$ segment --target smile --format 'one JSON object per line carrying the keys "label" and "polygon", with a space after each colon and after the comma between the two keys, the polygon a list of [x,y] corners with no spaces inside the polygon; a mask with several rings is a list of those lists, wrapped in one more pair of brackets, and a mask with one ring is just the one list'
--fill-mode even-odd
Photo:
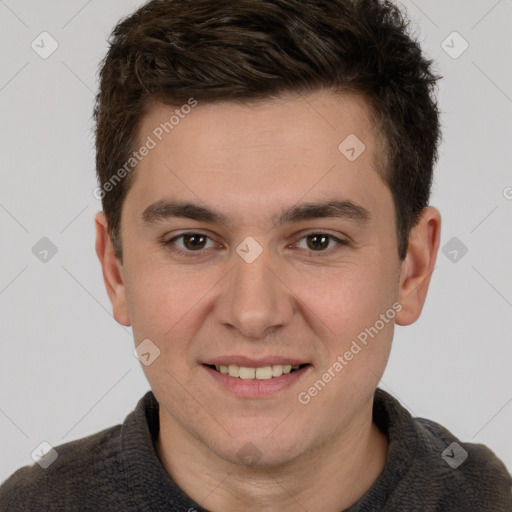
{"label": "smile", "polygon": [[292,387],[305,376],[313,372],[313,365],[309,363],[304,363],[304,359],[300,360],[278,355],[253,358],[242,355],[232,355],[228,356],[221,356],[205,361],[201,365],[220,389],[238,398],[253,399],[271,398],[283,391]]}
{"label": "smile", "polygon": [[267,380],[280,377],[285,374],[288,374],[300,369],[301,366],[307,366],[305,365],[299,365],[279,364],[257,367],[251,367],[241,366],[234,364],[228,365],[212,365],[209,367],[226,376],[247,380]]}

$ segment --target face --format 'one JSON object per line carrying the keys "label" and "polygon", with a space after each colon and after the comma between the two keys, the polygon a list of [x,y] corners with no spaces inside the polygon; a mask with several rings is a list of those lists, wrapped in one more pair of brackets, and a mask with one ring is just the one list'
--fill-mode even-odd
{"label": "face", "polygon": [[[160,406],[161,430],[181,432],[226,461],[237,462],[253,444],[260,464],[280,464],[300,456],[348,432],[370,415],[371,399],[385,367],[390,350],[403,265],[398,256],[392,195],[377,171],[377,140],[364,99],[322,91],[302,98],[291,96],[250,106],[231,103],[199,104],[159,141],[154,130],[169,120],[175,109],[158,103],[149,108],[140,128],[140,145],[151,137],[156,144],[140,162],[123,205],[121,223],[123,260],[113,302],[117,320],[132,325],[136,346],[147,339],[160,355],[143,369]],[[339,146],[349,135],[351,144]]]}

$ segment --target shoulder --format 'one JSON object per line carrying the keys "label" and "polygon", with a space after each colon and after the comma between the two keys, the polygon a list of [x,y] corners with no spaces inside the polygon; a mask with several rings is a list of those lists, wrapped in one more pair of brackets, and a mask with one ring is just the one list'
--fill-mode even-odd
{"label": "shoulder", "polygon": [[83,505],[80,509],[79,499],[85,499],[89,494],[102,495],[101,489],[112,484],[107,475],[115,475],[117,471],[122,471],[122,463],[119,459],[118,441],[122,425],[116,425],[86,437],[56,446],[37,463],[19,468],[0,486],[0,510],[18,511],[25,510],[85,510]]}
{"label": "shoulder", "polygon": [[440,424],[424,418],[414,418],[413,422],[418,436],[417,450],[413,465],[417,474],[424,474],[420,485],[424,490],[437,491],[440,503],[440,510],[479,510],[508,511],[512,510],[512,479],[505,466],[492,450],[481,444],[463,442]]}
{"label": "shoulder", "polygon": [[446,511],[473,512],[485,510],[496,512],[512,511],[512,479],[502,461],[487,447],[481,444],[463,442],[443,426],[431,420],[423,418],[415,418],[392,396],[378,387],[375,397],[374,408],[374,421],[387,436],[389,443],[386,465],[382,474],[369,496],[369,500],[380,499],[386,511],[402,510],[415,511]]}

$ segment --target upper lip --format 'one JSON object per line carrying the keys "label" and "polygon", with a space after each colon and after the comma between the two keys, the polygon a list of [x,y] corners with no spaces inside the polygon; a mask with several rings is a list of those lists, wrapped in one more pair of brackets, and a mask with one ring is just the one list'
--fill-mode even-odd
{"label": "upper lip", "polygon": [[240,356],[231,355],[229,356],[221,356],[209,359],[202,364],[208,365],[234,365],[253,368],[276,365],[288,365],[297,366],[308,363],[303,359],[300,359],[283,356],[269,356],[258,358],[252,358],[240,355]]}

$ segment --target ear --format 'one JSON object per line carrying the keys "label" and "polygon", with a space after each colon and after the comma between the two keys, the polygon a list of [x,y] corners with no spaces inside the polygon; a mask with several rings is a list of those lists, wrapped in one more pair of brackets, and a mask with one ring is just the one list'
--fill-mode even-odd
{"label": "ear", "polygon": [[409,238],[407,255],[402,263],[400,280],[398,301],[402,306],[402,310],[396,314],[396,323],[400,325],[408,325],[414,323],[420,315],[425,301],[431,277],[435,264],[440,241],[441,216],[438,210],[432,207],[428,207],[423,210],[419,222],[411,231]]}
{"label": "ear", "polygon": [[96,235],[96,252],[101,264],[104,281],[108,295],[112,304],[114,318],[121,324],[127,326],[131,325],[127,304],[126,295],[126,291],[124,282],[122,265],[117,256],[112,242],[108,232],[108,223],[104,212],[98,212],[95,217]]}

